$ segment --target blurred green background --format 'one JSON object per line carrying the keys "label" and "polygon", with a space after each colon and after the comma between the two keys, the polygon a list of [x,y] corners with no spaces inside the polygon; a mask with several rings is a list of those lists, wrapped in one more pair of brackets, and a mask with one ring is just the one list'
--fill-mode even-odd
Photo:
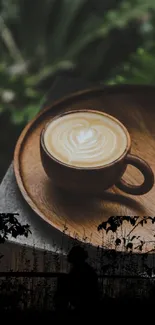
{"label": "blurred green background", "polygon": [[74,76],[82,77],[87,80],[109,84],[127,83],[138,84],[154,84],[155,80],[155,0],[55,0],[0,0],[0,145],[1,149],[0,160],[0,181],[4,175],[11,161],[16,141],[25,124],[37,114],[44,96],[50,88],[55,77],[62,72]]}

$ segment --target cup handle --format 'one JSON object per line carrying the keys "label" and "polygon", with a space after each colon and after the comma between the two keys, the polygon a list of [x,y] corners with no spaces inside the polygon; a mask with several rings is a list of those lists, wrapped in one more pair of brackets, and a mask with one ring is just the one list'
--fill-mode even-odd
{"label": "cup handle", "polygon": [[125,180],[121,179],[117,184],[115,184],[119,189],[129,194],[136,195],[142,195],[150,191],[154,184],[154,175],[152,170],[148,164],[142,159],[137,156],[130,154],[128,154],[125,159],[125,163],[133,166],[140,170],[144,177],[144,182],[140,185],[134,185],[128,184]]}

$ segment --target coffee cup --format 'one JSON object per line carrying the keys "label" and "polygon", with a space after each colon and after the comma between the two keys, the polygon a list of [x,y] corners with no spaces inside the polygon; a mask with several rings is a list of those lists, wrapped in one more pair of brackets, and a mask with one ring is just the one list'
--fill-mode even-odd
{"label": "coffee cup", "polygon": [[[56,116],[49,121],[42,130],[40,137],[40,150],[42,165],[47,175],[55,186],[61,189],[77,193],[86,194],[100,195],[106,190],[114,185],[124,192],[134,195],[142,195],[150,191],[154,183],[154,174],[148,163],[139,157],[131,154],[131,139],[128,131],[124,125],[118,120],[112,116],[100,111],[87,109],[79,110],[69,111]],[[128,165],[132,165],[138,169],[144,176],[144,180],[142,184],[138,185],[128,184],[122,177]]]}

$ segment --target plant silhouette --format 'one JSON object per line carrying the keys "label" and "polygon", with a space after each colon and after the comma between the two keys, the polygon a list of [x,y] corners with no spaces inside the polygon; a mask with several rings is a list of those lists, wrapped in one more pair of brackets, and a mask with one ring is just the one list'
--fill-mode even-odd
{"label": "plant silhouette", "polygon": [[[103,230],[104,230],[106,234],[110,231],[116,234],[118,229],[122,226],[125,221],[131,224],[132,228],[126,235],[125,237],[121,236],[116,238],[115,243],[116,247],[121,245],[122,243],[125,250],[125,251],[129,251],[131,252],[136,249],[140,250],[138,251],[143,251],[143,248],[147,241],[142,240],[141,236],[137,236],[133,235],[134,230],[140,225],[143,227],[149,221],[153,224],[155,224],[155,217],[147,216],[142,217],[144,218],[137,216],[132,217],[130,216],[110,216],[107,221],[101,223],[98,227],[98,231]],[[135,239],[139,241],[134,243],[133,241],[135,240]],[[155,251],[154,247],[151,251]],[[153,241],[153,244],[155,244],[155,241]]]}
{"label": "plant silhouette", "polygon": [[56,306],[56,310],[63,311],[66,309],[74,310],[77,315],[83,315],[90,316],[90,311],[91,314],[96,312],[99,305],[100,299],[100,293],[98,283],[98,277],[95,271],[92,266],[90,266],[87,262],[88,255],[86,251],[80,246],[74,246],[70,251],[68,255],[68,261],[71,265],[70,272],[66,276],[61,278],[58,282],[57,291],[55,297]]}
{"label": "plant silhouette", "polygon": [[[15,238],[19,236],[23,236],[28,237],[29,233],[31,233],[30,228],[28,224],[22,226],[15,216],[16,214],[17,216],[20,214],[16,213],[1,213],[0,220],[0,244],[2,244],[8,239],[8,235],[10,235]],[[5,255],[1,255],[0,253],[0,260]]]}
{"label": "plant silhouette", "polygon": [[15,216],[16,215],[20,215],[17,213],[1,213],[0,222],[0,243],[4,243],[7,238],[8,240],[8,236],[9,234],[15,238],[20,235],[22,236],[28,237],[28,234],[32,232],[30,230],[28,224],[22,226]]}

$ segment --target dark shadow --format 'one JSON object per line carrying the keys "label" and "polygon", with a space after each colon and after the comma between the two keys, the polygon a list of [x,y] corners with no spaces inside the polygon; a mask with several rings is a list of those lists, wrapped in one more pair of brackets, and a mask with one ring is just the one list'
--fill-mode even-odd
{"label": "dark shadow", "polygon": [[62,205],[66,200],[71,202],[71,201],[75,204],[79,203],[80,201],[85,202],[92,202],[92,200],[96,201],[97,200],[101,200],[105,201],[116,202],[125,206],[134,208],[140,210],[144,213],[144,206],[136,200],[130,196],[128,195],[124,195],[120,193],[116,193],[116,191],[120,191],[114,186],[108,190],[107,190],[100,194],[86,194],[78,193],[71,191],[64,190],[54,186],[50,180],[47,180],[45,187],[46,194],[49,196],[54,196],[56,201],[60,202]]}
{"label": "dark shadow", "polygon": [[86,316],[88,320],[88,318],[98,313],[101,298],[98,281],[98,277],[93,267],[89,265],[86,261],[88,255],[86,251],[82,247],[78,246],[74,246],[71,250],[68,255],[68,261],[71,265],[70,271],[67,275],[63,277],[58,280],[57,289],[55,296],[55,308],[59,315],[68,311],[74,312],[74,315],[81,316],[79,315]]}
{"label": "dark shadow", "polygon": [[[89,219],[94,219],[94,217],[96,221],[96,216],[97,212],[101,212],[101,205],[102,209],[103,215],[106,215],[107,206],[107,202],[109,202],[111,207],[111,211],[113,215],[113,204],[119,204],[126,207],[136,210],[138,215],[142,214],[145,215],[146,211],[145,207],[139,202],[135,199],[129,196],[117,193],[114,191],[119,191],[114,187],[100,195],[88,195],[84,194],[74,193],[70,191],[66,191],[55,187],[54,186],[51,181],[48,180],[45,185],[45,192],[47,197],[50,205],[52,196],[52,202],[54,202],[54,207],[56,211],[58,206],[58,211],[65,215],[66,214],[68,218],[80,221],[81,218],[84,223],[83,214],[87,220],[86,216],[89,215]],[[109,214],[109,208],[108,211]],[[104,204],[105,201],[105,206]],[[115,205],[114,208],[115,210]]]}

